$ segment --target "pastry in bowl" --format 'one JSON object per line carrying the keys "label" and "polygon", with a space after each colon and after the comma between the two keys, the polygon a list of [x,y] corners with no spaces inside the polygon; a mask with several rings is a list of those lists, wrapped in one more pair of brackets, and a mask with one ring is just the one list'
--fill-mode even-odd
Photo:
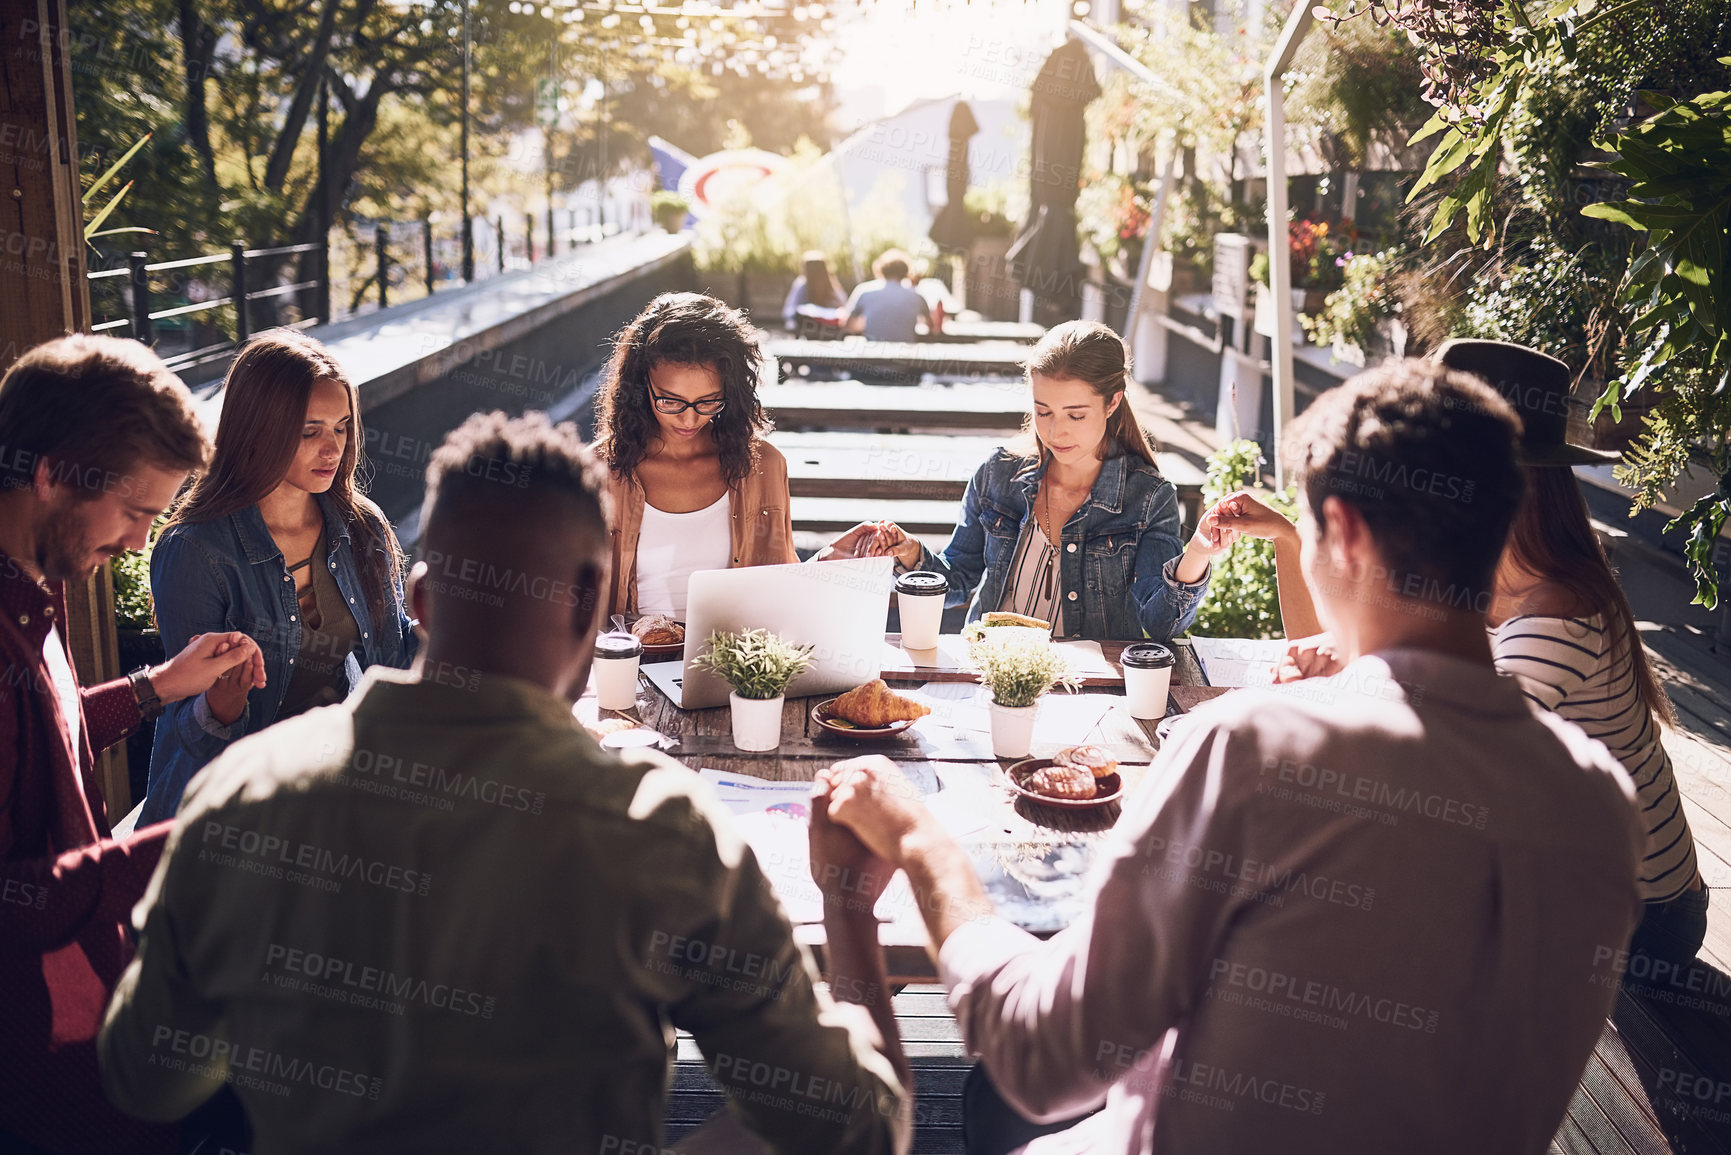
{"label": "pastry in bowl", "polygon": [[1038,769],[1025,780],[1025,788],[1048,798],[1078,801],[1093,798],[1096,793],[1095,778],[1089,770],[1078,765],[1053,761],[1051,765]]}
{"label": "pastry in bowl", "polygon": [[1105,778],[1118,772],[1118,762],[1104,748],[1094,745],[1081,745],[1060,750],[1054,757],[1054,763],[1060,765],[1072,765],[1089,771],[1096,780]]}
{"label": "pastry in bowl", "polygon": [[632,633],[646,646],[669,646],[683,643],[685,632],[682,625],[669,616],[661,614],[652,614],[639,618],[632,628]]}
{"label": "pastry in bowl", "polygon": [[930,714],[932,709],[915,699],[892,691],[882,679],[876,679],[836,698],[830,708],[831,716],[865,729],[880,729],[897,722],[917,720]]}

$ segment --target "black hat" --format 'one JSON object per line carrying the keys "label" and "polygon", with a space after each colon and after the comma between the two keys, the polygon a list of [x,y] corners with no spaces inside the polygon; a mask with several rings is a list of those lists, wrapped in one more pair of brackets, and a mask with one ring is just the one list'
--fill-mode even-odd
{"label": "black hat", "polygon": [[1531,348],[1505,342],[1471,339],[1450,339],[1433,356],[1442,366],[1479,376],[1509,402],[1523,420],[1523,433],[1518,450],[1523,464],[1537,466],[1596,465],[1620,461],[1619,453],[1588,448],[1567,439],[1572,375],[1566,363]]}

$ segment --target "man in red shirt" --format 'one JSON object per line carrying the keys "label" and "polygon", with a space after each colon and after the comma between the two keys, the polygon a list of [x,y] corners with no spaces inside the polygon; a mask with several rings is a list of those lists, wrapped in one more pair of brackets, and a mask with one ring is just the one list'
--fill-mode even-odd
{"label": "man in red shirt", "polygon": [[94,1042],[110,991],[133,953],[125,922],[149,881],[171,823],[164,822],[117,840],[93,770],[96,755],[170,702],[202,693],[222,676],[263,684],[263,663],[256,644],[240,632],[201,635],[165,664],[90,688],[79,686],[65,635],[64,582],[82,582],[115,555],[145,546],[152,521],[168,506],[191,471],[205,465],[209,448],[184,386],[144,345],[110,338],[75,336],[51,341],[22,356],[0,383],[0,993],[0,1149],[65,1153],[174,1150],[176,1130],[131,1120],[108,1104],[100,1089]]}

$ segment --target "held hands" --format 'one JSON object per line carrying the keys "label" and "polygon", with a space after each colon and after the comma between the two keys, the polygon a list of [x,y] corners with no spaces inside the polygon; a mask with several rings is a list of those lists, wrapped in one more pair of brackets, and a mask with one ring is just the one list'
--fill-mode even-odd
{"label": "held hands", "polygon": [[835,785],[850,773],[842,769],[849,763],[840,763],[819,771],[815,779],[810,808],[809,853],[812,876],[823,896],[826,910],[834,913],[871,919],[876,904],[897,869],[893,864],[867,847],[855,834],[832,817],[830,810]]}
{"label": "held hands", "polygon": [[1210,512],[1216,514],[1217,525],[1243,536],[1280,541],[1289,539],[1295,545],[1297,541],[1297,529],[1292,521],[1248,491],[1240,491],[1222,499]]}
{"label": "held hands", "polygon": [[1329,633],[1321,633],[1310,637],[1291,640],[1284,656],[1275,666],[1273,681],[1278,684],[1293,682],[1314,677],[1327,677],[1339,672],[1346,665]]}
{"label": "held hands", "polygon": [[902,566],[910,568],[918,564],[921,554],[920,544],[892,521],[862,522],[839,537],[818,554],[818,560],[840,560],[880,556],[894,556]]}
{"label": "held hands", "polygon": [[[819,874],[819,820],[815,813],[824,802],[824,829],[860,842],[860,850],[890,864],[891,874],[901,863],[906,838],[931,820],[931,812],[919,798],[919,792],[890,759],[877,754],[840,761],[817,774],[817,785],[812,796],[812,873]],[[817,885],[824,888],[824,880],[817,878]]]}
{"label": "held hands", "polygon": [[150,681],[160,700],[165,704],[205,693],[213,715],[224,724],[234,721],[244,710],[247,694],[254,688],[261,688],[267,683],[262,653],[254,640],[238,631],[194,635],[183,650],[150,674]]}

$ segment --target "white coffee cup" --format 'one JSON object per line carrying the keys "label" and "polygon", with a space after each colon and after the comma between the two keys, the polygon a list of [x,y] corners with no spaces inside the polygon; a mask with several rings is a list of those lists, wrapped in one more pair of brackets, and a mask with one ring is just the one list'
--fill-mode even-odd
{"label": "white coffee cup", "polygon": [[1146,642],[1127,646],[1119,659],[1124,677],[1127,706],[1132,717],[1147,720],[1156,720],[1165,717],[1172,672],[1175,659],[1170,649],[1158,643]]}
{"label": "white coffee cup", "polygon": [[621,711],[636,707],[639,666],[643,648],[641,641],[630,633],[608,633],[597,637],[592,668],[599,709]]}
{"label": "white coffee cup", "polygon": [[911,571],[900,576],[896,581],[901,627],[901,645],[906,649],[922,650],[935,648],[938,644],[948,588],[948,580],[941,574],[929,571]]}

